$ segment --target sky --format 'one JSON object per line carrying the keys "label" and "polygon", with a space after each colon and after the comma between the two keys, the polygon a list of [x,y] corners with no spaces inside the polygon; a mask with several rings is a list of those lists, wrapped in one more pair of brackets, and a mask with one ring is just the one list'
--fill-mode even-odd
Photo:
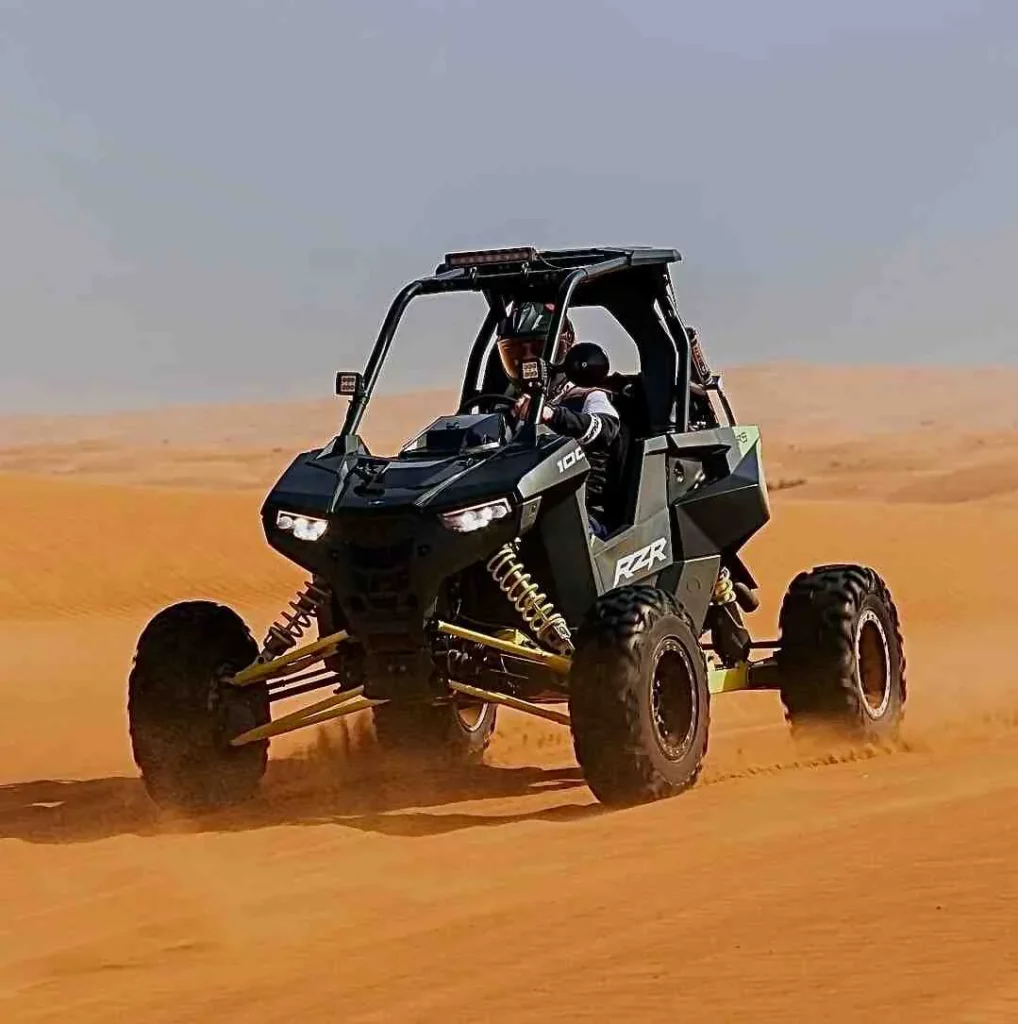
{"label": "sky", "polygon": [[[672,271],[681,310],[700,332],[715,367],[774,361],[1018,364],[1018,117],[1018,6],[1008,0],[769,0],[427,0],[0,0],[0,412],[134,408],[166,403],[323,397],[331,394],[335,370],[362,367],[394,292],[456,248],[643,244],[676,247],[684,258]],[[411,306],[379,385],[388,391],[459,385],[467,347],[483,311],[476,296],[422,298]]]}

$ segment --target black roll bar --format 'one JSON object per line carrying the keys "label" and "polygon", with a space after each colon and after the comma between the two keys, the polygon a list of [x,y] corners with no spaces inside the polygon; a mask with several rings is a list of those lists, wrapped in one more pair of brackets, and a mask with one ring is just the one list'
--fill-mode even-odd
{"label": "black roll bar", "polygon": [[411,300],[426,289],[427,279],[420,279],[407,284],[397,295],[390,307],[366,368],[363,386],[360,392],[351,399],[340,435],[344,437],[356,434],[365,410],[378,378],[382,365],[390,347],[398,324]]}
{"label": "black roll bar", "polygon": [[[392,302],[368,361],[360,391],[352,398],[339,436],[344,438],[356,434],[376,384],[400,321],[411,301],[419,295],[464,290],[477,290],[476,271],[458,268],[435,276],[417,279],[405,285]],[[599,263],[578,268],[568,272],[558,288],[552,322],[544,345],[543,357],[550,367],[555,365],[559,354],[561,329],[574,293],[581,284],[625,269],[641,261],[631,252]],[[689,386],[691,382],[691,357],[689,341],[671,295],[666,272],[662,304],[679,360],[679,429],[689,429]],[[485,290],[489,310],[472,346],[462,387],[461,404],[475,389],[474,381],[479,371],[489,335],[504,312],[504,300],[492,301],[493,295]],[[546,400],[545,388],[538,387],[518,436],[534,441]]]}
{"label": "black roll bar", "polygon": [[[559,352],[561,329],[567,313],[569,303],[577,287],[585,281],[592,280],[625,268],[631,264],[631,257],[627,255],[592,266],[583,267],[570,272],[559,287],[549,332],[545,342],[543,358],[550,367],[556,365]],[[542,414],[546,398],[544,387],[537,389],[531,402],[524,425],[528,437],[533,434]]]}
{"label": "black roll bar", "polygon": [[690,388],[692,384],[692,368],[691,347],[686,329],[673,298],[670,282],[664,284],[658,301],[667,327],[673,339],[679,361],[675,396],[677,405],[676,414],[678,431],[683,432],[689,429],[690,397]]}
{"label": "black roll bar", "polygon": [[490,336],[501,318],[505,315],[505,305],[502,300],[489,293],[485,293],[489,308],[471,347],[461,389],[460,400],[461,409],[467,400],[478,392],[477,380],[481,370],[482,363]]}

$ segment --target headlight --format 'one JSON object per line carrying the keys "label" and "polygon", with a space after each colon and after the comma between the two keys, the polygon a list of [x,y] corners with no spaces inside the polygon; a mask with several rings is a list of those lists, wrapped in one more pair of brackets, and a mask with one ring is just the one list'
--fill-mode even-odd
{"label": "headlight", "polygon": [[281,531],[292,533],[296,539],[311,541],[318,541],[325,533],[328,525],[326,520],[316,518],[294,513],[279,511],[276,518],[276,525]]}
{"label": "headlight", "polygon": [[505,498],[455,511],[441,514],[441,519],[445,527],[455,532],[472,532],[485,527],[494,521],[506,518],[511,512],[511,506]]}

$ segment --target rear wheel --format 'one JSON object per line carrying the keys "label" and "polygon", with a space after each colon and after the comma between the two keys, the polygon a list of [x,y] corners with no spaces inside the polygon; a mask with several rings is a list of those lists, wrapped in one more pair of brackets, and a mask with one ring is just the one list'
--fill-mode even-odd
{"label": "rear wheel", "polygon": [[669,593],[643,584],[613,590],[600,598],[576,636],[576,648],[569,679],[569,703],[575,753],[593,794],[603,803],[614,805],[637,804],[672,796],[693,785],[699,775],[709,740],[709,693],[706,661],[688,616]]}
{"label": "rear wheel", "polygon": [[238,689],[225,682],[227,677],[255,661],[259,648],[243,621],[231,609],[205,600],[177,603],[154,616],[140,636],[129,681],[128,713],[133,754],[149,794],[158,805],[189,811],[208,811],[240,802],[253,796],[266,769],[268,739],[238,747],[229,746],[229,739],[270,720],[268,693],[265,684]]}
{"label": "rear wheel", "polygon": [[475,764],[480,762],[493,737],[496,724],[496,707],[492,704],[451,699],[448,703],[434,705],[393,701],[375,706],[372,710],[376,738],[382,751],[423,757],[453,764]]}
{"label": "rear wheel", "polygon": [[833,728],[847,737],[870,742],[891,741],[898,736],[906,702],[905,659],[898,613],[886,584],[873,569],[858,565],[829,565],[799,574],[790,584],[779,615],[780,645],[776,658],[781,680],[781,695],[787,717],[794,730],[820,724]]}

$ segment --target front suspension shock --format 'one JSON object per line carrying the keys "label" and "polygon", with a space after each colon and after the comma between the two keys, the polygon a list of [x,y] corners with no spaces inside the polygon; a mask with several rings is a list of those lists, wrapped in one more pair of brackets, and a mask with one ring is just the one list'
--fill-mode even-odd
{"label": "front suspension shock", "polygon": [[259,658],[261,662],[271,661],[295,646],[298,641],[311,626],[318,612],[331,598],[331,589],[326,586],[319,585],[309,580],[288,605],[293,612],[283,611],[276,621],[272,623],[268,629]]}
{"label": "front suspension shock", "polygon": [[543,640],[562,655],[571,656],[573,652],[571,633],[563,616],[555,610],[554,605],[531,579],[531,574],[524,571],[524,567],[513,544],[505,543],[487,563],[487,568],[495,582],[539,640]]}

